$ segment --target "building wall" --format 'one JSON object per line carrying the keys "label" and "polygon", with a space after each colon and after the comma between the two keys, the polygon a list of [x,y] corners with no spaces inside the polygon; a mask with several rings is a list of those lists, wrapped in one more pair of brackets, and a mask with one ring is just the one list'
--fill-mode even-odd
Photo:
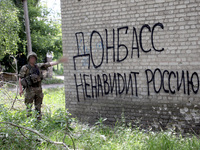
{"label": "building wall", "polygon": [[192,129],[199,132],[200,124],[200,91],[199,87],[200,67],[200,3],[196,0],[186,0],[182,1],[172,0],[82,0],[61,0],[63,44],[63,53],[69,57],[69,63],[64,64],[66,99],[66,108],[74,115],[84,121],[92,123],[96,122],[100,117],[107,118],[106,123],[113,124],[124,116],[126,121],[134,123],[139,122],[143,127],[166,128],[172,124],[182,131],[188,131]]}

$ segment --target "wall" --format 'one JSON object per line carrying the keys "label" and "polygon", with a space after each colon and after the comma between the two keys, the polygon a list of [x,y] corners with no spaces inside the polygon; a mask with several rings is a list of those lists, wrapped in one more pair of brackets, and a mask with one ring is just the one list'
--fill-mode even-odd
{"label": "wall", "polygon": [[142,127],[165,128],[172,126],[178,130],[185,132],[193,130],[198,132],[200,128],[200,88],[199,90],[200,64],[200,3],[196,0],[186,0],[182,1],[172,0],[100,0],[96,1],[92,0],[61,0],[62,20],[63,46],[64,55],[69,56],[69,64],[64,64],[65,72],[66,108],[74,115],[84,121],[92,123],[96,122],[100,117],[107,118],[106,123],[113,124],[120,119],[123,114],[127,122],[140,123]]}

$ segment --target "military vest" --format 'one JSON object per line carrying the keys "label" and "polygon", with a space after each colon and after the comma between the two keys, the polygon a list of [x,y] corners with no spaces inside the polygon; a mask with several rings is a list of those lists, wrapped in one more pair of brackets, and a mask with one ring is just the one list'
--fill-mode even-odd
{"label": "military vest", "polygon": [[35,67],[33,67],[29,64],[26,65],[27,69],[26,72],[26,76],[23,80],[22,78],[22,84],[24,88],[35,87],[39,87],[41,86],[41,82],[43,79],[43,75],[40,69],[36,64]]}

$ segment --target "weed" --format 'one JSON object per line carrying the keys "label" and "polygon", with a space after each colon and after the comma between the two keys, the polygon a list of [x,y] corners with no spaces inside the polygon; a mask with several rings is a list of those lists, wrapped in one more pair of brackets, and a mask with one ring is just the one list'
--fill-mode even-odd
{"label": "weed", "polygon": [[[150,131],[148,132],[141,130],[139,126],[133,128],[131,124],[129,126],[125,125],[125,117],[123,113],[122,115],[121,122],[117,123],[115,127],[109,127],[104,124],[105,118],[100,117],[98,122],[93,126],[85,124],[80,123],[78,120],[71,117],[70,113],[65,110],[65,99],[64,88],[59,89],[53,89],[44,90],[43,114],[43,119],[39,122],[37,120],[34,116],[35,112],[33,111],[31,117],[26,118],[26,112],[25,107],[16,107],[22,109],[16,110],[9,110],[8,105],[5,105],[5,103],[0,104],[0,122],[11,122],[22,126],[31,128],[38,131],[49,138],[54,141],[62,141],[65,133],[70,133],[75,143],[77,149],[96,150],[166,150],[178,150],[182,149],[187,150],[199,150],[200,146],[200,140],[197,136],[183,137],[172,130],[157,132]],[[14,149],[18,150],[25,149],[48,149],[55,150],[64,148],[62,147],[58,147],[45,141],[33,133],[25,130],[20,131],[28,138],[26,138],[20,133],[19,129],[11,126],[10,125],[0,124],[0,149]],[[73,143],[70,137],[68,135],[64,141],[72,150],[73,147]],[[67,130],[66,125],[68,128]]]}

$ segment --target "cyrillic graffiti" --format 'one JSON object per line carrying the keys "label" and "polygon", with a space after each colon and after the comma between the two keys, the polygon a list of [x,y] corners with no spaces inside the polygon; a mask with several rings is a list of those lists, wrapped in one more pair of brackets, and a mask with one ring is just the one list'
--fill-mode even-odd
{"label": "cyrillic graffiti", "polygon": [[[140,47],[142,51],[142,52],[147,53],[153,50],[157,51],[155,52],[160,52],[164,51],[164,48],[156,48],[154,41],[154,36],[155,28],[161,27],[159,28],[164,29],[164,27],[162,23],[156,23],[152,28],[147,24],[143,25],[140,30],[139,39],[137,35],[136,29],[137,28],[133,27],[132,34],[133,35],[131,40],[132,42],[132,46],[131,50],[127,48],[130,47],[124,44],[120,42],[122,42],[120,39],[121,35],[121,31],[125,31],[124,35],[125,34],[127,34],[128,30],[130,30],[128,26],[121,27],[117,29],[117,45],[115,45],[116,38],[115,33],[115,29],[113,29],[112,38],[112,45],[108,45],[109,38],[108,34],[108,30],[106,28],[105,30],[106,38],[105,36],[106,41],[104,41],[102,36],[98,31],[94,30],[90,35],[90,43],[89,45],[90,49],[89,53],[87,52],[86,51],[85,36],[83,32],[79,32],[75,33],[76,40],[77,44],[77,48],[78,52],[76,56],[73,57],[74,64],[74,68],[76,71],[76,59],[86,57],[88,61],[88,69],[90,69],[90,58],[94,68],[99,68],[105,62],[104,59],[105,54],[106,56],[106,63],[108,63],[109,57],[108,52],[111,48],[112,50],[112,57],[112,61],[115,62],[120,62],[125,61],[128,57],[128,56],[130,52],[130,57],[133,58],[134,52],[135,51],[136,51],[136,55],[139,59],[140,55]],[[93,56],[94,51],[93,53],[94,48],[92,47],[94,35],[98,36],[101,46],[102,53],[100,58],[100,62],[99,64],[95,64]],[[150,44],[151,42],[151,47],[147,49],[144,49],[142,35],[146,27],[150,33],[151,31]],[[121,54],[121,49],[125,49],[126,51],[125,57],[124,55],[123,58],[120,58]],[[80,53],[80,48],[82,43],[83,47],[83,53]],[[80,38],[81,40],[78,39]],[[105,44],[105,49],[104,47]]]}
{"label": "cyrillic graffiti", "polygon": [[[84,98],[97,98],[97,97],[106,95],[111,94],[120,95],[124,93],[133,95],[138,96],[137,77],[139,74],[139,72],[131,72],[128,74],[124,73],[124,74],[117,73],[111,74],[104,74],[100,75],[100,74],[95,75],[89,74],[91,75],[85,74],[80,74],[78,75],[74,74],[76,90],[77,90],[77,96],[79,102],[79,93],[80,89],[82,94],[83,93]],[[77,80],[81,81],[79,82],[79,84]]]}
{"label": "cyrillic graffiti", "polygon": [[[119,63],[124,61],[128,59],[138,58],[139,60],[141,54],[147,54],[152,51],[154,51],[159,54],[166,49],[162,47],[156,47],[155,40],[155,32],[162,32],[164,29],[164,25],[161,23],[157,23],[152,26],[145,24],[140,28],[139,35],[135,27],[124,26],[116,29],[112,29],[111,35],[109,35],[108,29],[105,29],[105,39],[101,33],[95,30],[92,31],[89,38],[89,50],[86,46],[85,41],[85,36],[83,32],[79,32],[75,33],[76,40],[77,44],[77,54],[73,58],[74,66],[74,70],[77,70],[76,60],[82,58],[87,61],[88,70],[92,66],[96,69],[101,67],[103,63]],[[75,83],[77,94],[77,98],[79,102],[80,93],[84,94],[83,95],[84,99],[92,98],[96,98],[110,94],[120,95],[123,94],[127,94],[138,97],[139,93],[138,82],[137,82],[142,74],[137,71],[131,71],[128,73],[121,73],[95,74],[97,75],[81,73],[74,75]],[[176,71],[162,70],[158,68],[154,68],[156,70],[146,69],[143,73],[146,78],[147,95],[150,96],[151,92],[160,93],[161,91],[166,93],[175,94],[179,92],[190,95],[192,91],[196,95],[199,91],[199,76],[197,72],[189,73],[189,71]],[[145,42],[149,43],[150,47],[145,47],[143,43],[144,41],[143,36],[144,32],[148,32],[151,37],[147,38],[151,40]],[[121,39],[123,33],[123,37],[127,36],[128,32],[132,34],[131,42],[127,42],[133,44],[127,45],[124,40]],[[95,53],[95,49],[98,49],[98,57],[94,58]],[[159,38],[156,38],[157,42]],[[95,45],[94,42],[98,42]],[[113,43],[110,46],[109,43]],[[156,30],[154,29],[159,28]]]}

